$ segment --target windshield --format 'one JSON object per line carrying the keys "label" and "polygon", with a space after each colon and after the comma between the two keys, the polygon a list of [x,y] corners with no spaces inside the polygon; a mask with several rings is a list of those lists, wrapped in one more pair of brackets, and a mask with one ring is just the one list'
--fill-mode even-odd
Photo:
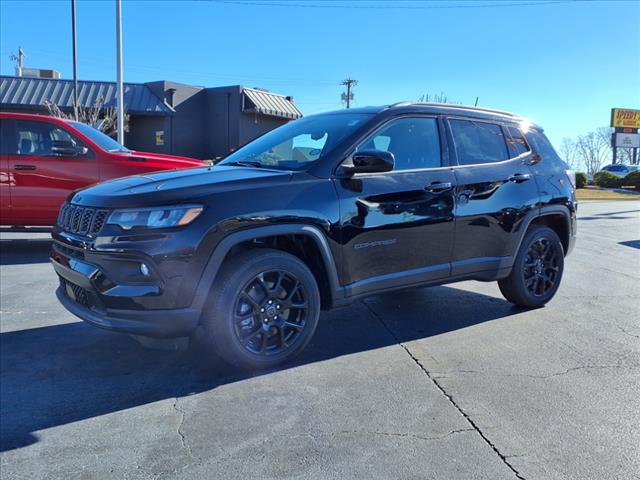
{"label": "windshield", "polygon": [[370,114],[353,114],[341,113],[339,114],[325,114],[301,118],[276,129],[264,135],[244,146],[221,162],[220,165],[249,165],[274,169],[291,170],[302,170],[308,168],[324,155],[334,148],[338,142],[370,118]]}
{"label": "windshield", "polygon": [[101,148],[110,152],[130,152],[130,150],[121,145],[116,141],[102,132],[86,124],[79,122],[69,122],[71,125],[91,140]]}
{"label": "windshield", "polygon": [[627,169],[627,167],[620,165],[610,165],[605,167],[604,166],[603,170],[614,172],[619,172],[628,170]]}

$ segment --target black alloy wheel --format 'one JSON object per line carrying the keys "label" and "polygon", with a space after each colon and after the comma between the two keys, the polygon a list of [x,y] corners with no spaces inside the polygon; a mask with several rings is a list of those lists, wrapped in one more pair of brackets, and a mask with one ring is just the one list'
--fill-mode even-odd
{"label": "black alloy wheel", "polygon": [[314,275],[302,260],[286,252],[264,248],[258,248],[237,253],[225,262],[217,275],[201,319],[203,334],[200,340],[208,350],[217,354],[229,363],[251,371],[272,368],[290,360],[302,351],[309,342],[315,331],[320,314],[320,294]]}
{"label": "black alloy wheel", "polygon": [[298,279],[293,273],[282,270],[269,270],[256,275],[244,286],[239,295],[236,303],[234,324],[236,336],[245,349],[254,354],[267,356],[281,353],[292,346],[300,337],[306,325],[309,305],[304,288]]}
{"label": "black alloy wheel", "polygon": [[542,307],[553,298],[559,287],[562,277],[564,265],[564,249],[556,231],[544,225],[533,225],[527,231],[522,240],[511,271],[507,277],[498,281],[501,292],[507,300],[518,306],[529,308]]}
{"label": "black alloy wheel", "polygon": [[524,265],[524,278],[527,289],[536,297],[542,297],[547,292],[553,288],[558,280],[559,266],[559,257],[561,254],[553,241],[548,238],[543,236],[538,238],[530,247],[527,253]]}

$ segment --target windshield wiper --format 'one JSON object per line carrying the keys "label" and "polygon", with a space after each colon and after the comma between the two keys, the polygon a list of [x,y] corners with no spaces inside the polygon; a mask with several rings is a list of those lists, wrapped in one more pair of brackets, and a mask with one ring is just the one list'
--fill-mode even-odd
{"label": "windshield wiper", "polygon": [[255,161],[234,161],[232,162],[220,164],[223,166],[246,166],[250,167],[263,168],[263,166],[261,162]]}

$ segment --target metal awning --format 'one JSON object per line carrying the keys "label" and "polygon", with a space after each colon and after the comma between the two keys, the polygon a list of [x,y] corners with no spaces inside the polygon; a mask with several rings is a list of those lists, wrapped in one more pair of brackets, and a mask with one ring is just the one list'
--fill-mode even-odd
{"label": "metal awning", "polygon": [[[16,107],[38,109],[43,108],[45,100],[52,102],[65,111],[73,108],[73,80],[4,76],[0,76],[0,106],[5,108]],[[149,87],[143,84],[124,83],[124,105],[126,113],[141,115],[171,115],[174,111],[164,101],[153,93]],[[78,81],[78,104],[88,107],[93,107],[101,96],[104,100],[104,108],[116,107],[116,82]]]}
{"label": "metal awning", "polygon": [[290,98],[285,96],[261,90],[248,88],[243,88],[242,111],[281,118],[293,119],[297,119],[303,116]]}

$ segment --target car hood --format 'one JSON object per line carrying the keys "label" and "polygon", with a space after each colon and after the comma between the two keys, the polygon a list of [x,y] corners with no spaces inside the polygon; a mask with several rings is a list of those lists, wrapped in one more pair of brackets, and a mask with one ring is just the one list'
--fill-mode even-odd
{"label": "car hood", "polygon": [[237,189],[249,189],[268,184],[270,185],[289,182],[291,178],[290,172],[244,167],[211,166],[206,167],[156,172],[111,180],[76,192],[71,197],[71,201],[76,204],[98,207],[115,208],[170,204],[196,201],[211,194]]}
{"label": "car hood", "polygon": [[142,161],[153,161],[165,163],[176,168],[182,168],[196,166],[208,165],[208,162],[202,160],[186,157],[146,152],[134,151],[130,151],[122,154],[133,160]]}

